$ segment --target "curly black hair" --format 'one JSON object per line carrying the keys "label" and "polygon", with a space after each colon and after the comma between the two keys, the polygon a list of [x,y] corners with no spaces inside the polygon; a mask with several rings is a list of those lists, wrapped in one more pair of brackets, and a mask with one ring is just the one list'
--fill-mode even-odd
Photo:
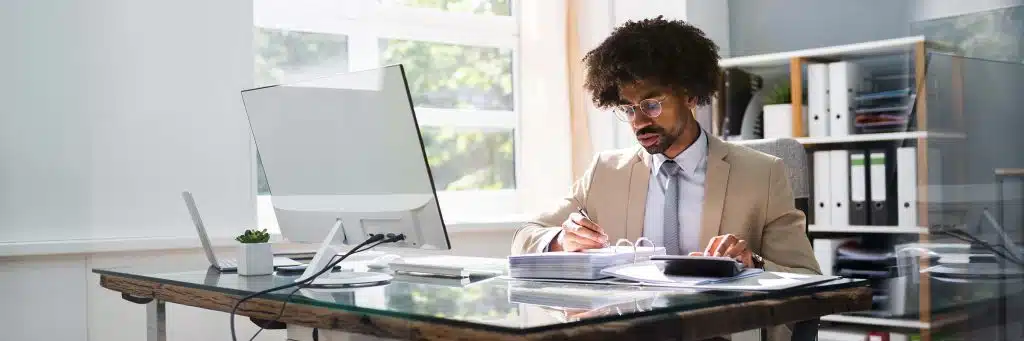
{"label": "curly black hair", "polygon": [[679,91],[697,100],[697,105],[708,105],[718,86],[720,74],[718,47],[699,29],[680,20],[666,20],[660,16],[656,18],[627,22],[614,30],[610,36],[596,48],[585,55],[583,59],[587,70],[584,87],[591,93],[595,106],[602,108],[620,104],[619,86],[639,81],[647,81]]}

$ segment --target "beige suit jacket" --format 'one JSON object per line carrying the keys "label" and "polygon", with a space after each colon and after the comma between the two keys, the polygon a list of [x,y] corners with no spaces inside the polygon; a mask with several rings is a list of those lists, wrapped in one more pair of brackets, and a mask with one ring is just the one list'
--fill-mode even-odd
{"label": "beige suit jacket", "polygon": [[[732,234],[747,241],[750,250],[766,258],[765,270],[772,271],[821,274],[805,231],[806,220],[804,213],[795,208],[793,195],[783,162],[779,158],[708,136],[707,176],[699,237],[703,247],[716,235]],[[599,153],[584,175],[575,181],[569,194],[549,211],[543,212],[516,232],[512,246],[512,254],[543,252],[560,230],[560,224],[579,208],[584,208],[592,219],[604,229],[612,243],[622,237],[632,241],[642,236],[652,156],[640,147]]]}

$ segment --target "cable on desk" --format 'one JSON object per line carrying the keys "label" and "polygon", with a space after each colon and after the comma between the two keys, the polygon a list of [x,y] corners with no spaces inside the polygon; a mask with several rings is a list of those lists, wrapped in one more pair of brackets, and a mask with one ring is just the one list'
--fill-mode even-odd
{"label": "cable on desk", "polygon": [[[291,291],[286,297],[279,312],[276,317],[270,320],[275,321],[281,318],[285,310],[287,304],[290,300],[292,296],[300,290],[301,290],[301,286]],[[261,325],[259,329],[248,341],[252,341],[265,329]]]}
{"label": "cable on desk", "polygon": [[[335,255],[330,263],[313,275],[304,280],[268,289],[248,295],[236,302],[231,311],[229,321],[231,332],[232,340],[237,341],[237,337],[234,320],[235,315],[239,306],[246,301],[268,293],[289,288],[299,287],[288,296],[283,303],[281,313],[283,314],[284,309],[293,294],[299,290],[303,286],[307,285],[334,267],[343,260],[355,253],[365,251],[384,243],[395,242],[405,239],[404,234],[385,236],[384,234],[370,235],[370,237],[340,257]],[[261,327],[257,334],[261,332],[263,328]],[[367,247],[370,243],[374,243]]]}

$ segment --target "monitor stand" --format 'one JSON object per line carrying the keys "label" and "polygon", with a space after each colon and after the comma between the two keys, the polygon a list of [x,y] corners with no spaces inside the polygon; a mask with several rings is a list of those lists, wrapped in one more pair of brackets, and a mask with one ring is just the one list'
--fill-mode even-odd
{"label": "monitor stand", "polygon": [[[389,283],[393,277],[389,274],[370,272],[352,271],[350,272],[326,272],[311,281],[307,286],[314,287],[339,288],[380,285]],[[343,227],[342,220],[338,218],[316,253],[301,276],[297,278],[296,282],[308,279],[330,264],[338,253],[338,248],[335,244],[342,245],[347,244],[348,240]],[[342,237],[340,241],[335,241],[338,236]]]}

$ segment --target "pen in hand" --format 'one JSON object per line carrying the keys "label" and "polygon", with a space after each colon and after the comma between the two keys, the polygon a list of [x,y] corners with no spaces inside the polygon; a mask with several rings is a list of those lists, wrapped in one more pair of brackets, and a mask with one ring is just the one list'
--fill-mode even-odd
{"label": "pen in hand", "polygon": [[[582,207],[578,207],[577,212],[581,215],[591,223],[597,225],[594,221],[589,215]],[[602,235],[606,236],[606,235],[599,227],[597,230],[584,226],[581,223],[580,226],[586,228],[599,234]],[[609,245],[607,241],[607,239],[604,243],[603,241],[603,246],[607,247]]]}

